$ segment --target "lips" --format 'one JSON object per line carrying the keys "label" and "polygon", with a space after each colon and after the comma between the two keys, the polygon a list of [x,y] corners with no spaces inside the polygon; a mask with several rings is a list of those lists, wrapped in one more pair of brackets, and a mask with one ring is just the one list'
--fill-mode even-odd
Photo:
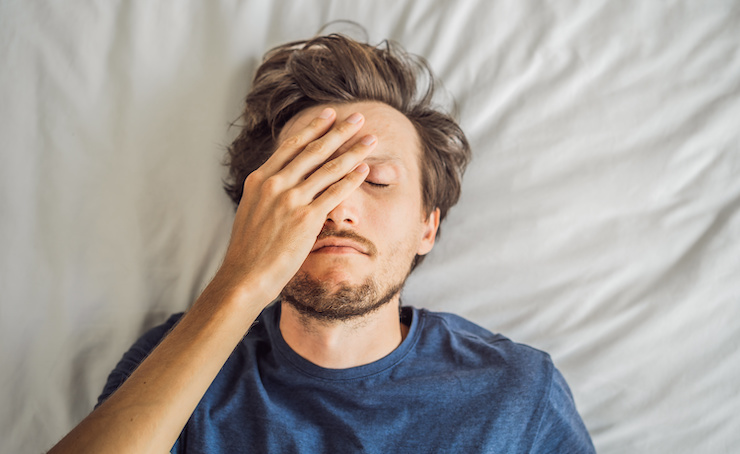
{"label": "lips", "polygon": [[359,253],[371,257],[375,257],[377,253],[377,248],[371,241],[353,230],[332,228],[325,225],[319,234],[311,252],[341,254],[355,254]]}
{"label": "lips", "polygon": [[340,253],[345,252],[358,252],[362,254],[368,255],[367,249],[357,242],[349,239],[331,237],[329,238],[325,238],[317,241],[314,245],[311,252],[319,252],[319,251]]}

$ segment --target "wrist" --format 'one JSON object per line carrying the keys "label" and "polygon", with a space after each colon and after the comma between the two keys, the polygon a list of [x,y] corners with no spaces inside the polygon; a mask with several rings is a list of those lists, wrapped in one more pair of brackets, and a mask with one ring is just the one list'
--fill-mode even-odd
{"label": "wrist", "polygon": [[282,288],[275,290],[274,285],[268,285],[269,278],[258,273],[222,266],[195,303],[202,301],[209,301],[208,305],[214,305],[223,306],[232,310],[242,312],[260,312],[279,295]]}

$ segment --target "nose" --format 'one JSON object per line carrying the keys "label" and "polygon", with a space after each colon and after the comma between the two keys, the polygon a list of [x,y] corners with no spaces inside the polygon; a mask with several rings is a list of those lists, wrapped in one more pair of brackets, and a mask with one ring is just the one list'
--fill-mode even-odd
{"label": "nose", "polygon": [[359,220],[359,207],[356,193],[355,192],[337,206],[327,215],[326,224],[332,224],[337,228],[346,227],[357,227]]}

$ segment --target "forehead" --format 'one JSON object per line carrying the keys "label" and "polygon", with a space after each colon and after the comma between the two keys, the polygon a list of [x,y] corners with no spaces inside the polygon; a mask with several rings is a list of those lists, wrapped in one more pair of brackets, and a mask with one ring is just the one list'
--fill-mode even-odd
{"label": "forehead", "polygon": [[295,134],[305,127],[327,107],[333,108],[337,113],[335,123],[339,123],[353,113],[360,112],[366,119],[360,131],[338,149],[337,154],[341,153],[349,148],[367,134],[372,134],[377,137],[378,143],[374,151],[366,158],[366,162],[371,163],[375,161],[398,161],[417,173],[421,149],[418,135],[415,128],[405,115],[385,104],[376,102],[358,102],[345,104],[329,104],[314,106],[298,113],[287,122],[280,133],[279,139],[282,140]]}

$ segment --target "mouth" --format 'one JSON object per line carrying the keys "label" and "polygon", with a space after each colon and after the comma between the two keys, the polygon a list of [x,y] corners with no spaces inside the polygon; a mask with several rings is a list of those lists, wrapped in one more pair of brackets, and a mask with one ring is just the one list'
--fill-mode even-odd
{"label": "mouth", "polygon": [[327,254],[359,254],[374,258],[377,253],[377,248],[370,240],[351,230],[338,230],[325,227],[320,233],[310,253]]}
{"label": "mouth", "polygon": [[330,254],[359,254],[368,255],[367,250],[357,243],[350,240],[337,238],[325,238],[327,239],[318,240],[312,249],[311,253]]}
{"label": "mouth", "polygon": [[361,252],[352,247],[342,246],[325,246],[315,250],[311,253],[326,254],[361,254]]}

